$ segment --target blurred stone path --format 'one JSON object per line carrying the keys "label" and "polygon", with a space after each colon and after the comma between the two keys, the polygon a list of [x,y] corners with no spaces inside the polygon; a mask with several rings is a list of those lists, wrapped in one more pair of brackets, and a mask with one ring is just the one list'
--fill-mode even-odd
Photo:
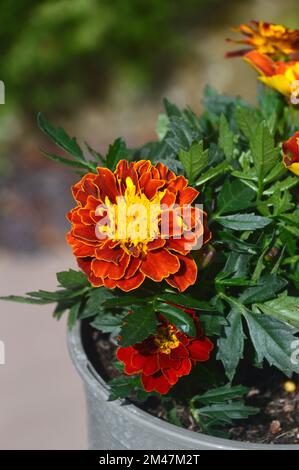
{"label": "blurred stone path", "polygon": [[[65,318],[58,322],[51,317],[53,306],[34,306],[0,301],[0,338],[5,344],[5,365],[0,365],[0,449],[86,449],[85,404],[81,382],[69,359],[66,343],[66,331]],[[19,294],[40,289],[53,290],[57,285],[55,273],[74,266],[74,261],[69,251],[33,256],[14,256],[0,252],[0,295]]]}

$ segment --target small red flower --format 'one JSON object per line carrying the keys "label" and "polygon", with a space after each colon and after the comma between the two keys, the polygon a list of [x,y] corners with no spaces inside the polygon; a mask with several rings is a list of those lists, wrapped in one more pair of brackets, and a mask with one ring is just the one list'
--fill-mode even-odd
{"label": "small red flower", "polygon": [[207,361],[213,348],[211,341],[203,335],[199,320],[194,310],[188,309],[182,309],[192,316],[195,323],[197,332],[196,337],[191,337],[183,333],[167,321],[161,316],[161,322],[156,333],[140,343],[127,347],[119,347],[116,354],[118,360],[122,361],[125,366],[124,372],[129,375],[141,374],[141,381],[145,390],[149,392],[155,391],[161,394],[167,394],[171,387],[176,384],[179,378],[189,374],[196,362],[200,362]]}
{"label": "small red flower", "polygon": [[287,168],[291,171],[298,176],[299,176],[299,131],[298,131],[289,139],[283,143],[283,161],[286,167]]}

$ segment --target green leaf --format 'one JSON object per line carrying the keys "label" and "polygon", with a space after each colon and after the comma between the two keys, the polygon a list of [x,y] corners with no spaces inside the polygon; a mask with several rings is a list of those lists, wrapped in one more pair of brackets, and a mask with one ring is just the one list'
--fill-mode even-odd
{"label": "green leaf", "polygon": [[299,297],[288,296],[286,291],[285,292],[275,299],[264,303],[258,303],[254,306],[256,307],[265,314],[275,318],[288,324],[298,329],[299,329]]}
{"label": "green leaf", "polygon": [[252,206],[252,201],[255,196],[255,192],[241,181],[236,179],[230,182],[227,178],[224,183],[218,196],[217,201],[217,216],[222,214],[226,214],[232,212],[237,212]]}
{"label": "green leaf", "polygon": [[124,323],[121,330],[120,334],[121,338],[120,342],[121,346],[125,347],[141,342],[152,334],[156,332],[158,324],[158,319],[154,312],[152,304],[147,306],[143,306],[135,309],[133,313],[129,313],[124,319]]}
{"label": "green leaf", "polygon": [[65,271],[57,273],[56,277],[61,286],[67,289],[77,289],[78,287],[82,287],[88,285],[89,285],[89,283],[87,279],[87,277],[84,273],[80,271],[76,271],[72,269],[69,269],[69,271]]}
{"label": "green leaf", "polygon": [[154,297],[136,297],[128,295],[124,295],[126,296],[119,297],[115,297],[113,296],[104,302],[103,306],[106,308],[111,308],[130,307],[136,305],[145,304],[151,302],[156,298]]}
{"label": "green leaf", "polygon": [[273,221],[269,218],[256,215],[253,213],[246,214],[242,214],[230,215],[220,217],[216,217],[217,222],[218,222],[223,226],[230,229],[239,231],[250,230],[255,230],[263,228],[271,223]]}
{"label": "green leaf", "polygon": [[107,313],[103,314],[103,312],[100,312],[91,324],[92,327],[104,333],[112,333],[114,337],[118,334],[124,321],[123,319],[123,315],[114,315]]}
{"label": "green leaf", "polygon": [[234,235],[231,232],[227,231],[220,231],[222,232],[218,232],[218,234],[221,240],[225,241],[228,246],[235,252],[247,253],[256,254],[256,250],[257,248],[255,244],[251,244]]}
{"label": "green leaf", "polygon": [[20,303],[33,304],[38,304],[38,305],[54,303],[64,300],[72,299],[81,296],[86,292],[86,288],[75,291],[67,290],[60,290],[53,292],[42,290],[35,292],[30,292],[23,296],[12,295],[0,297],[1,300],[11,301]]}
{"label": "green leaf", "polygon": [[74,290],[69,290],[63,289],[52,292],[43,290],[40,290],[36,292],[30,292],[26,295],[37,298],[44,300],[49,300],[53,302],[60,301],[60,300],[69,299],[82,296],[82,294],[86,293],[86,287],[85,287],[72,291]]}
{"label": "green leaf", "polygon": [[244,419],[259,412],[259,409],[254,407],[247,406],[242,400],[230,403],[217,403],[197,409],[198,415],[203,415],[221,422],[229,424],[235,419]]}
{"label": "green leaf", "polygon": [[24,296],[10,295],[8,296],[4,296],[0,297],[0,300],[10,301],[19,303],[30,304],[35,304],[39,305],[48,304],[55,302],[56,300],[43,299],[37,298],[33,298],[29,296]]}
{"label": "green leaf", "polygon": [[72,306],[69,312],[67,325],[68,323],[68,328],[71,330],[74,326],[75,325],[78,318],[81,304],[80,301]]}
{"label": "green leaf", "polygon": [[266,204],[268,206],[273,207],[272,216],[276,217],[283,214],[288,211],[292,209],[294,207],[294,203],[292,203],[292,198],[291,193],[287,190],[286,190],[282,193],[278,190],[277,190],[262,204]]}
{"label": "green leaf", "polygon": [[207,302],[192,298],[190,295],[179,294],[175,293],[165,293],[158,296],[158,300],[163,300],[161,301],[169,302],[182,306],[186,308],[191,308],[196,310],[209,311],[214,311],[216,310],[214,306],[213,306],[208,302]]}
{"label": "green leaf", "polygon": [[[279,190],[279,191],[283,192],[297,185],[298,185],[298,177],[297,179],[292,176],[290,176],[281,181],[278,181],[274,184],[264,191],[264,195],[270,195],[274,193]],[[271,175],[269,174],[268,178]],[[267,179],[266,177],[265,182]]]}
{"label": "green leaf", "polygon": [[61,128],[56,128],[49,123],[43,115],[42,113],[38,113],[37,118],[38,127],[48,135],[52,139],[54,143],[67,152],[72,155],[78,160],[82,162],[85,161],[83,153],[77,142],[75,138],[69,137],[67,133]]}
{"label": "green leaf", "polygon": [[235,114],[236,122],[239,128],[248,140],[249,141],[254,138],[258,125],[259,119],[256,111],[250,108],[246,107],[237,107]]}
{"label": "green leaf", "polygon": [[243,357],[244,344],[244,340],[245,336],[243,330],[241,314],[240,310],[236,308],[232,308],[232,309],[227,317],[228,326],[224,327],[224,332],[225,336],[220,338],[218,341],[218,348],[217,359],[221,361],[224,367],[227,376],[230,381],[232,381],[234,377],[237,367],[240,361]]}
{"label": "green leaf", "polygon": [[164,315],[169,322],[177,327],[181,331],[190,336],[196,336],[196,330],[194,321],[191,315],[185,312],[181,309],[169,304],[163,303],[156,303],[156,311]]}
{"label": "green leaf", "polygon": [[196,182],[196,187],[200,186],[222,174],[228,171],[229,167],[229,163],[226,161],[220,163],[215,167],[210,168],[209,170],[202,174],[202,175]]}
{"label": "green leaf", "polygon": [[227,324],[227,320],[220,314],[214,314],[216,313],[209,314],[201,313],[199,319],[200,317],[200,322],[203,328],[203,330],[206,336],[220,336],[221,332],[222,332],[223,326]]}
{"label": "green leaf", "polygon": [[223,151],[228,161],[231,161],[233,157],[234,143],[234,133],[230,130],[228,122],[224,114],[222,113],[220,117],[219,130],[219,138],[218,142],[219,146]]}
{"label": "green leaf", "polygon": [[299,373],[299,362],[297,365],[291,361],[293,351],[292,346],[296,338],[293,334],[293,329],[288,326],[284,323],[276,319],[266,315],[254,313],[247,311],[244,314],[248,325],[250,336],[257,354],[257,360],[260,364],[265,358],[270,364],[275,366],[289,377],[291,376],[293,372]]}
{"label": "green leaf", "polygon": [[242,287],[247,286],[254,286],[257,284],[256,283],[250,280],[246,279],[242,277],[228,277],[232,274],[227,272],[223,271],[215,277],[215,282],[217,285],[232,286],[238,286]]}
{"label": "green leaf", "polygon": [[274,139],[265,121],[261,121],[257,112],[247,108],[239,107],[236,111],[236,120],[239,127],[248,140],[250,146],[253,162],[259,179],[262,183],[266,175],[272,170],[275,165],[279,163],[279,152],[275,145]]}
{"label": "green leaf", "polygon": [[179,154],[179,158],[185,170],[187,178],[188,178],[191,185],[194,182],[201,172],[208,164],[208,157],[209,151],[208,149],[204,150],[203,147],[203,143],[202,141],[198,143],[194,143],[188,151],[180,150]]}
{"label": "green leaf", "polygon": [[241,385],[232,386],[229,384],[225,384],[227,385],[216,388],[211,389],[204,393],[205,394],[195,396],[192,401],[199,401],[206,405],[213,403],[220,403],[237,398],[239,398],[248,393],[249,388],[245,387]]}
{"label": "green leaf", "polygon": [[132,392],[136,386],[140,386],[140,376],[135,376],[121,375],[121,376],[114,378],[107,383],[110,387],[110,393],[108,401],[113,401],[117,399],[121,399],[126,398],[131,395]]}
{"label": "green leaf", "polygon": [[254,165],[256,169],[257,174],[259,178],[263,179],[275,165],[279,163],[279,154],[278,150],[275,146],[274,139],[269,130],[268,125],[264,122],[257,127],[255,134],[251,137],[249,141],[253,159]]}
{"label": "green leaf", "polygon": [[110,299],[114,299],[114,294],[107,289],[103,287],[93,288],[89,290],[87,301],[80,315],[80,319],[89,318],[102,313],[105,306],[105,302]]}
{"label": "green leaf", "polygon": [[119,161],[125,159],[123,160],[128,160],[130,155],[130,153],[126,145],[126,144],[122,138],[119,138],[114,141],[114,143],[109,146],[109,149],[106,158],[106,162],[107,166],[110,170],[114,171]]}
{"label": "green leaf", "polygon": [[42,154],[47,157],[56,162],[75,168],[82,168],[90,170],[94,172],[96,167],[92,164],[87,162],[74,160],[67,159],[52,153],[48,152],[44,150],[41,150]]}
{"label": "green leaf", "polygon": [[169,120],[168,116],[165,114],[160,114],[158,117],[158,119],[156,127],[156,132],[160,141],[163,140],[163,139],[167,133],[168,130]]}
{"label": "green leaf", "polygon": [[249,288],[244,291],[239,298],[239,301],[244,304],[248,304],[252,303],[263,302],[274,298],[278,292],[282,290],[287,284],[287,281],[273,274],[268,274],[261,277],[259,281],[257,286]]}

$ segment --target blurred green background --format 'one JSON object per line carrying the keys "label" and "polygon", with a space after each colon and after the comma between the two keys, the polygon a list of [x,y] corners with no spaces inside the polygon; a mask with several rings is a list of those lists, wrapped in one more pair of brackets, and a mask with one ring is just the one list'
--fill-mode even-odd
{"label": "blurred green background", "polygon": [[228,60],[223,57],[229,47],[225,40],[231,26],[254,19],[282,22],[295,27],[298,17],[297,0],[227,0],[61,0],[2,0],[0,4],[0,78],[6,86],[6,103],[0,106],[0,249],[29,252],[42,249],[54,249],[65,242],[63,235],[67,228],[65,214],[71,206],[70,187],[76,176],[40,156],[39,146],[52,150],[51,146],[36,128],[36,113],[41,110],[53,124],[65,127],[68,132],[103,152],[117,136],[123,136],[131,146],[139,145],[150,139],[155,139],[155,123],[160,110],[162,97],[166,96],[180,106],[190,105],[199,111],[202,91],[205,83],[210,83],[220,91],[242,95],[248,99],[253,99],[256,84],[255,75],[241,59]]}

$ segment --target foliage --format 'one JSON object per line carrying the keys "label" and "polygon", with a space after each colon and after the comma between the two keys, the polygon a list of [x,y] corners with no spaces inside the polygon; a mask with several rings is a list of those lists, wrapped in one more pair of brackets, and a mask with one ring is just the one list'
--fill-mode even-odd
{"label": "foliage", "polygon": [[[232,423],[233,419],[243,419],[257,412],[242,399],[247,390],[238,383],[239,366],[253,367],[274,366],[288,376],[299,372],[299,365],[291,361],[292,345],[298,336],[299,324],[298,296],[299,272],[298,239],[299,234],[298,177],[289,174],[281,163],[281,143],[289,137],[292,130],[287,114],[287,106],[275,93],[259,90],[259,107],[250,106],[241,100],[217,94],[211,87],[207,87],[204,96],[204,111],[199,117],[190,109],[181,110],[165,100],[165,113],[158,120],[158,141],[134,150],[128,149],[123,141],[118,139],[111,146],[105,158],[91,151],[92,160],[86,159],[78,144],[63,131],[52,126],[40,115],[39,125],[59,147],[69,154],[68,158],[54,157],[60,162],[87,171],[94,171],[98,160],[113,170],[121,158],[136,160],[143,158],[164,163],[177,172],[179,168],[200,192],[199,199],[208,215],[208,224],[213,236],[210,246],[213,255],[203,270],[199,255],[194,253],[200,269],[196,285],[181,295],[165,284],[149,283],[128,294],[118,290],[91,287],[83,274],[72,270],[58,274],[59,287],[56,292],[31,292],[24,297],[10,296],[9,300],[39,304],[57,303],[54,316],[59,319],[65,311],[69,312],[69,327],[73,326],[77,319],[89,321],[94,328],[120,339],[120,344],[125,347],[138,343],[154,334],[161,314],[180,331],[190,336],[195,334],[194,321],[185,309],[194,309],[205,333],[215,343],[216,355],[206,366],[206,373],[199,367],[192,372],[195,390],[190,386],[181,401],[191,412],[200,429],[208,433],[217,433],[218,428]],[[133,396],[144,399],[148,396],[141,392],[140,377],[134,376],[128,377],[122,374],[111,382],[111,399]],[[170,416],[177,421],[176,411],[170,410]],[[211,386],[207,376],[216,377]],[[273,120],[272,109],[277,113]],[[174,389],[180,390],[180,382]]]}
{"label": "foliage", "polygon": [[[198,25],[205,10],[212,3],[205,0],[185,0],[183,9],[180,1],[165,2],[161,0],[78,0],[69,1],[65,0],[19,0],[15,3],[8,0],[1,0],[1,13],[2,25],[0,33],[1,68],[1,79],[9,85],[10,97],[26,112],[42,108],[51,112],[72,109],[85,99],[106,93],[108,82],[121,73],[131,80],[135,87],[140,87],[162,75],[153,73],[159,69],[166,75],[163,59],[167,56],[169,63],[185,51],[179,47],[178,36],[184,37],[180,25],[185,24],[185,32],[192,23]],[[214,4],[221,8],[221,0],[213,0]]]}

